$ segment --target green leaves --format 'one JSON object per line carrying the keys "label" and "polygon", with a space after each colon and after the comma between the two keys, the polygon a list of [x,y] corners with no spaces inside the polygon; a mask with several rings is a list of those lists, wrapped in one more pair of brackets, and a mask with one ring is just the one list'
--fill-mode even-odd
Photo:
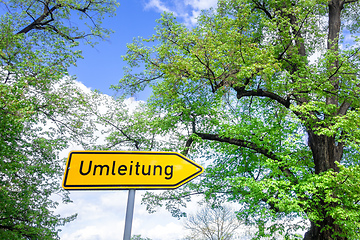
{"label": "green leaves", "polygon": [[[359,217],[356,212],[359,204],[356,186],[359,177],[353,172],[359,163],[359,48],[357,40],[346,41],[347,45],[342,45],[341,35],[346,35],[346,26],[351,26],[351,31],[355,32],[359,25],[359,18],[352,13],[358,4],[354,2],[332,1],[271,1],[224,0],[219,2],[218,9],[205,12],[199,16],[197,26],[189,30],[169,14],[164,14],[153,36],[147,39],[139,39],[129,46],[128,54],[123,58],[130,64],[126,76],[120,80],[119,87],[129,94],[151,86],[153,93],[146,108],[158,113],[157,117],[148,116],[147,126],[156,126],[156,133],[161,133],[171,138],[171,144],[158,143],[173,150],[183,149],[194,158],[205,159],[207,169],[203,178],[174,194],[146,195],[146,201],[149,206],[161,205],[163,201],[172,206],[178,201],[183,205],[181,197],[202,193],[208,201],[237,201],[243,205],[238,214],[246,223],[255,225],[259,228],[258,237],[282,235],[286,238],[298,238],[297,229],[308,228],[307,236],[316,236],[320,239],[349,236],[354,239],[359,238]],[[136,71],[136,67],[144,67],[144,71]],[[178,211],[168,206],[179,217]],[[305,222],[310,221],[310,228]]]}
{"label": "green leaves", "polygon": [[[65,217],[55,215],[53,211],[58,204],[50,198],[55,194],[59,194],[64,202],[69,202],[69,195],[61,189],[59,182],[63,172],[62,168],[63,162],[58,156],[71,140],[83,143],[83,139],[89,136],[91,123],[85,110],[87,104],[82,92],[73,85],[73,80],[67,77],[67,68],[74,63],[80,55],[79,50],[75,49],[78,44],[75,40],[85,39],[91,43],[95,43],[88,37],[93,36],[103,37],[109,32],[99,25],[104,15],[112,14],[116,5],[114,1],[75,1],[71,0],[51,1],[25,1],[10,0],[1,2],[7,11],[0,17],[0,239],[58,239],[58,230],[57,228],[74,219],[76,215]],[[77,28],[71,22],[76,12],[90,20],[90,32],[86,31],[83,27]]]}

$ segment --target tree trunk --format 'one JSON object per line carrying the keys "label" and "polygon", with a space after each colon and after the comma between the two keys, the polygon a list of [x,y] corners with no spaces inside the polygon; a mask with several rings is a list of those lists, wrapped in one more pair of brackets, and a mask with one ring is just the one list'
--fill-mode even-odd
{"label": "tree trunk", "polygon": [[[341,161],[343,153],[343,144],[337,143],[334,136],[328,136],[315,134],[313,130],[309,127],[308,132],[308,144],[311,149],[315,166],[315,175],[332,169],[336,172],[340,171],[335,163]],[[332,217],[328,216],[326,208],[335,206],[326,206],[324,199],[317,203],[324,218],[323,221],[311,222],[311,226],[304,236],[304,240],[346,240],[347,238],[334,235],[334,233],[341,233],[342,231],[340,227],[334,223],[335,221]],[[343,8],[344,1],[340,0],[331,0],[328,2],[329,12],[329,19],[328,42],[327,46],[328,50],[332,51],[336,54],[338,50],[338,45],[341,22],[341,11]],[[336,74],[328,79],[333,87],[333,92],[336,93],[339,87],[338,78]],[[334,95],[326,97],[326,104],[332,104],[338,106],[338,100],[335,93]],[[337,58],[330,67],[329,70],[331,72],[335,71],[339,66]],[[331,118],[334,116],[324,116]],[[323,194],[323,195],[325,199],[325,194]],[[334,205],[337,203],[331,203]]]}
{"label": "tree trunk", "polygon": [[[334,232],[341,232],[340,228],[334,224],[334,220],[329,217],[324,219],[325,220],[321,222],[316,224],[312,222],[311,221],[311,226],[304,236],[303,240],[347,240],[347,238],[345,237],[332,236]],[[326,227],[331,225],[331,228]]]}
{"label": "tree trunk", "polygon": [[339,170],[335,162],[340,162],[343,154],[343,145],[336,142],[335,137],[331,136],[331,137],[323,135],[319,135],[315,134],[312,130],[308,130],[308,144],[311,149],[313,155],[313,159],[315,166],[315,174],[320,174],[318,173],[324,172],[330,169],[332,169],[337,172]]}
{"label": "tree trunk", "polygon": [[[340,162],[343,154],[343,144],[336,144],[335,137],[331,137],[323,135],[319,135],[315,134],[312,130],[308,130],[308,137],[309,135],[308,143],[310,147],[313,154],[313,158],[315,165],[315,174],[319,174],[326,171],[332,169],[336,172],[340,171],[339,170],[335,161]],[[322,214],[325,220],[316,222],[311,222],[311,226],[307,233],[304,236],[304,240],[345,240],[348,238],[344,237],[333,236],[334,233],[341,233],[341,228],[334,223],[335,220],[329,216],[326,212],[326,207],[329,207],[323,199],[320,203],[316,204],[322,209]],[[325,192],[323,195],[325,199]],[[319,208],[318,211],[321,211]]]}

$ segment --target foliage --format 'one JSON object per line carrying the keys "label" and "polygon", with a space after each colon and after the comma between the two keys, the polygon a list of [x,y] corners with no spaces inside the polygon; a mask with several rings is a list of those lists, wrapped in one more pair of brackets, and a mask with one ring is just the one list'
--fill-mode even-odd
{"label": "foliage", "polygon": [[131,240],[152,240],[150,238],[146,237],[145,238],[141,237],[141,233],[140,235],[133,235],[131,238]]}
{"label": "foliage", "polygon": [[[152,126],[151,122],[159,118],[160,114],[151,110],[144,101],[136,101],[132,98],[119,98],[114,100],[113,98],[105,95],[98,94],[92,96],[92,99],[88,100],[93,103],[89,106],[88,110],[95,118],[97,123],[103,126],[104,128],[101,132],[101,136],[106,136],[105,143],[101,145],[94,146],[94,150],[134,151],[132,150],[151,151],[167,151],[174,147],[174,143],[167,136],[163,135],[161,136],[157,135],[159,130],[156,126]],[[103,111],[98,111],[101,107]]]}
{"label": "foliage", "polygon": [[[58,232],[56,228],[74,219],[76,215],[63,217],[54,214],[54,208],[59,204],[51,199],[52,194],[61,194],[64,202],[69,202],[68,194],[62,191],[59,182],[62,171],[63,161],[58,156],[59,152],[67,146],[68,141],[72,139],[81,141],[89,132],[88,126],[84,123],[86,102],[80,90],[74,86],[71,78],[66,77],[68,66],[75,64],[75,60],[80,57],[80,51],[75,49],[78,44],[75,39],[83,39],[94,43],[90,36],[104,36],[109,32],[99,26],[104,15],[113,13],[115,4],[113,0],[95,1],[74,1],[70,0],[52,1],[44,1],[11,0],[1,1],[2,9],[6,9],[0,19],[0,138],[0,239],[51,239],[58,238]],[[93,23],[88,30],[78,28],[72,23],[74,14],[79,14],[80,18],[84,18]],[[96,13],[99,17],[91,17]],[[79,26],[84,23],[78,22]]]}
{"label": "foliage", "polygon": [[[210,202],[233,201],[243,204],[238,216],[247,224],[258,226],[258,238],[279,234],[287,238],[299,238],[298,231],[307,229],[304,239],[358,239],[360,234],[359,161],[360,126],[359,101],[359,46],[358,42],[359,20],[356,14],[359,8],[359,1],[333,1],[220,0],[217,9],[205,12],[199,16],[197,26],[189,30],[170,14],[164,14],[160,21],[155,34],[147,39],[140,38],[128,45],[128,53],[124,58],[128,63],[127,73],[116,87],[129,95],[151,86],[153,94],[148,103],[148,108],[155,118],[150,118],[146,124],[154,135],[168,136],[173,151],[181,151],[193,158],[204,159],[207,167],[204,176],[180,189],[159,194],[147,193],[143,201],[150,211],[163,204],[176,216],[184,216],[177,206],[185,206],[191,195],[203,193]],[[146,69],[139,72],[136,67]]]}

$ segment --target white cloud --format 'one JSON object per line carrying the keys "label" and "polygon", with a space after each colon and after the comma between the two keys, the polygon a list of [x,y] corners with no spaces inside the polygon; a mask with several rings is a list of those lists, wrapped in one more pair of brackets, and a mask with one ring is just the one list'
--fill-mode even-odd
{"label": "white cloud", "polygon": [[172,12],[179,20],[183,22],[186,26],[191,27],[195,25],[197,21],[197,18],[200,14],[202,10],[206,10],[212,8],[216,8],[217,4],[217,0],[198,0],[170,1],[154,0],[150,0],[145,4],[145,9],[153,9],[159,12]]}
{"label": "white cloud", "polygon": [[150,0],[147,4],[146,2],[145,9],[155,9],[160,12],[173,12],[173,11],[169,9],[169,8],[165,6],[165,4],[160,1],[162,0]]}
{"label": "white cloud", "polygon": [[195,9],[208,9],[212,7],[216,7],[217,3],[217,0],[185,0],[184,2],[185,4],[190,6]]}
{"label": "white cloud", "polygon": [[[125,217],[128,191],[124,190],[122,191],[72,191],[70,195],[73,203],[65,205],[61,204],[56,213],[66,216],[74,213],[78,213],[77,219],[61,228],[62,232],[60,234],[61,239],[96,240],[109,240],[122,239],[124,233]],[[136,235],[140,234],[144,237],[148,237],[154,240],[160,239],[179,239],[184,236],[182,225],[180,221],[174,218],[164,209],[152,214],[147,213],[145,205],[141,205],[141,196],[144,191],[136,191],[134,213],[132,227],[132,235]]]}
{"label": "white cloud", "polygon": [[177,224],[173,222],[171,222],[165,225],[158,225],[156,226],[148,232],[148,236],[152,239],[180,239],[180,236],[182,236],[184,231],[181,225]]}

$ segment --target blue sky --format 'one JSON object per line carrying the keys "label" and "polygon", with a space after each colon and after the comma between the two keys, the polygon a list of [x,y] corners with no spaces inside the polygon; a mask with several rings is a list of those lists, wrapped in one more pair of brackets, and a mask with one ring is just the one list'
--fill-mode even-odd
{"label": "blue sky", "polygon": [[146,9],[146,2],[142,0],[137,0],[133,1],[129,0],[120,1],[120,6],[117,10],[117,16],[110,18],[104,20],[104,26],[113,30],[114,32],[107,41],[102,41],[94,47],[81,45],[84,59],[79,59],[76,67],[71,67],[69,70],[69,74],[77,77],[77,80],[93,90],[97,89],[106,94],[111,95],[115,94],[114,90],[109,89],[111,84],[116,84],[123,75],[123,71],[124,63],[121,56],[126,54],[126,47],[127,43],[131,43],[134,37],[143,36],[150,36],[154,31],[156,24],[155,20],[161,17],[161,13],[150,9]]}
{"label": "blue sky", "polygon": [[[102,41],[93,48],[89,46],[81,46],[84,59],[79,59],[77,63],[77,67],[70,68],[69,74],[77,77],[77,80],[93,90],[96,89],[108,95],[114,95],[116,91],[109,89],[111,84],[117,84],[118,80],[123,77],[123,68],[125,64],[122,59],[121,56],[126,54],[126,44],[131,43],[133,39],[139,36],[146,37],[153,35],[157,19],[159,19],[164,11],[173,12],[179,21],[190,27],[196,23],[196,18],[202,9],[206,9],[216,6],[216,0],[185,0],[181,1],[171,0],[124,0],[118,2],[121,4],[117,10],[117,15],[111,18],[105,19],[104,26],[113,30],[114,32],[107,41]],[[135,96],[138,100],[145,100],[151,93],[147,93]]]}

